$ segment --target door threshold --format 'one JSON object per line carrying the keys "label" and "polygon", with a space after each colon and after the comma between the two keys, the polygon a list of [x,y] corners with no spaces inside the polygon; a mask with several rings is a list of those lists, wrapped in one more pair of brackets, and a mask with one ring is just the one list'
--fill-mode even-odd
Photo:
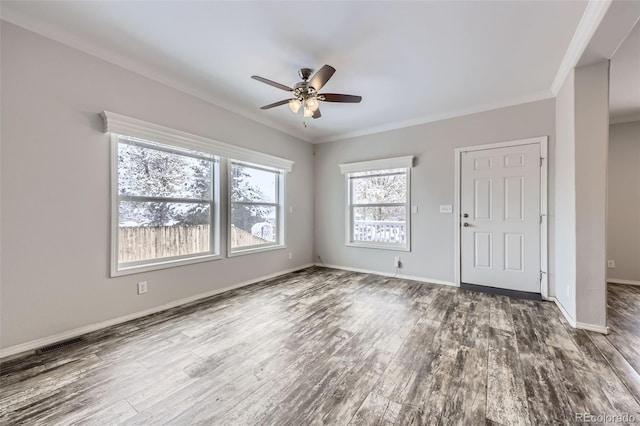
{"label": "door threshold", "polygon": [[461,282],[460,287],[461,289],[465,290],[478,292],[496,295],[506,296],[514,298],[529,300],[542,301],[541,293],[533,293],[499,288],[465,283]]}

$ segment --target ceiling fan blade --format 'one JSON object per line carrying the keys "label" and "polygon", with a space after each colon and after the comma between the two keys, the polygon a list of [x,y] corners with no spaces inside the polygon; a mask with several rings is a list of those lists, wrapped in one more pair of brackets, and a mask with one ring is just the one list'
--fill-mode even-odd
{"label": "ceiling fan blade", "polygon": [[337,71],[333,67],[328,65],[324,65],[321,69],[316,72],[309,82],[309,86],[314,88],[317,92],[321,89],[333,75]]}
{"label": "ceiling fan blade", "polygon": [[320,118],[321,116],[320,109],[318,108],[314,113],[312,117],[314,119]]}
{"label": "ceiling fan blade", "polygon": [[285,99],[271,104],[260,107],[260,109],[264,110],[279,106],[289,103],[291,99]]}
{"label": "ceiling fan blade", "polygon": [[361,102],[362,98],[361,96],[341,94],[328,93],[326,94],[319,94],[319,98],[324,101],[329,102],[354,103],[358,103]]}
{"label": "ceiling fan blade", "polygon": [[283,90],[291,92],[293,89],[289,87],[284,85],[265,78],[259,76],[253,75],[251,78],[264,83],[280,89]]}

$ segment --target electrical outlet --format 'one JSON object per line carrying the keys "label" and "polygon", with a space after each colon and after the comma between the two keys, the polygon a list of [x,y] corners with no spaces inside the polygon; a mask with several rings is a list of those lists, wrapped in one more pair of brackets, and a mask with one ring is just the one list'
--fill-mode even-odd
{"label": "electrical outlet", "polygon": [[440,213],[452,213],[452,205],[440,205],[439,208]]}
{"label": "electrical outlet", "polygon": [[138,282],[137,285],[138,295],[140,295],[148,292],[148,285],[147,281],[141,281],[143,282]]}
{"label": "electrical outlet", "polygon": [[394,259],[394,265],[396,268],[400,268],[401,266],[401,264],[400,257],[396,256]]}
{"label": "electrical outlet", "polygon": [[289,260],[292,260],[293,259],[293,255],[292,252],[289,252],[288,257]]}
{"label": "electrical outlet", "polygon": [[607,263],[608,268],[615,268],[615,260],[608,260]]}

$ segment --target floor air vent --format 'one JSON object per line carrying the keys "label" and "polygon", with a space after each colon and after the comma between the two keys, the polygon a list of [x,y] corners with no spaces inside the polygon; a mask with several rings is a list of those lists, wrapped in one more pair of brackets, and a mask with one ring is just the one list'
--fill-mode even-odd
{"label": "floor air vent", "polygon": [[82,342],[84,339],[80,337],[56,343],[51,345],[45,346],[36,350],[36,354],[42,354],[50,352],[66,347]]}

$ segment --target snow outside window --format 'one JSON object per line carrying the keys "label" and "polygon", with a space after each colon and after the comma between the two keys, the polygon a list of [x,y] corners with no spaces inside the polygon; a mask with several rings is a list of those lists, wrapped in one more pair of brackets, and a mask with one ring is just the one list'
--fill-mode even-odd
{"label": "snow outside window", "polygon": [[116,191],[113,202],[114,224],[112,246],[112,273],[116,275],[166,267],[196,261],[209,260],[218,255],[217,232],[218,209],[217,196],[219,159],[214,155],[121,135],[113,135]]}
{"label": "snow outside window", "polygon": [[284,170],[243,162],[231,160],[229,164],[229,188],[230,196],[228,246],[230,255],[246,253],[261,250],[284,247],[283,228],[283,214]]}
{"label": "snow outside window", "polygon": [[393,158],[367,161],[356,163],[341,164],[340,168],[346,179],[346,245],[363,247],[410,251],[410,171],[413,161],[413,156]]}

